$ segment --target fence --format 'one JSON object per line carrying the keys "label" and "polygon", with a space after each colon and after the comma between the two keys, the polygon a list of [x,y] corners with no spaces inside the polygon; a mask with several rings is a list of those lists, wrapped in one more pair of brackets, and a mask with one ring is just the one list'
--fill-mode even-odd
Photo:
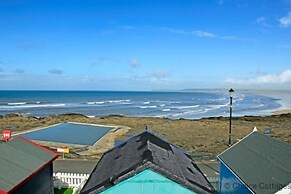
{"label": "fence", "polygon": [[[59,173],[53,173],[54,181],[54,187],[57,188],[73,188],[74,192],[72,193],[78,193],[78,191],[80,191],[89,177],[89,174],[85,174],[69,173],[63,173],[57,172]],[[219,191],[219,177],[207,177],[208,181],[209,181],[216,191]]]}
{"label": "fence", "polygon": [[54,187],[57,188],[73,188],[74,193],[78,193],[78,191],[82,189],[83,186],[89,177],[89,174],[85,174],[69,173],[63,173],[57,172],[59,173],[53,173],[54,181]]}

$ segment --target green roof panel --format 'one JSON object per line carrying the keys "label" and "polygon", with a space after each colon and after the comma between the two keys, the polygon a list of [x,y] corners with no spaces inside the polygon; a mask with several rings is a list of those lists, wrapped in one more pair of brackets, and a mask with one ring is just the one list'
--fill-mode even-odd
{"label": "green roof panel", "polygon": [[8,142],[0,143],[0,190],[6,191],[10,191],[12,189],[31,175],[57,156],[52,152],[48,151],[41,147],[29,141],[22,138],[16,138]]}
{"label": "green roof panel", "polygon": [[228,166],[245,184],[249,185],[252,190],[256,193],[262,193],[266,194],[271,193],[278,191],[279,187],[287,185],[291,182],[291,145],[287,143],[280,141],[262,134],[258,132],[254,132],[249,135],[233,146],[218,156],[218,158]]}

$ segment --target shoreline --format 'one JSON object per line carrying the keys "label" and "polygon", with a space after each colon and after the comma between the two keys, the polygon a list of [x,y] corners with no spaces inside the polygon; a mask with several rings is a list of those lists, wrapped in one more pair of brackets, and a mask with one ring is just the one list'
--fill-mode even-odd
{"label": "shoreline", "polygon": [[[287,110],[291,110],[291,91],[263,90],[249,90],[237,89],[234,98],[238,100],[244,99],[246,95],[258,95],[255,100],[246,100],[247,103],[253,103],[246,107],[238,108],[236,114],[241,117],[248,115],[262,116],[274,114],[277,114],[284,110],[284,114]],[[182,104],[180,108],[173,105],[169,105],[170,107],[163,109],[162,104],[160,108],[159,105],[155,105],[157,113],[153,114],[147,114],[140,110],[141,117],[156,117],[160,118],[167,117],[170,119],[198,119],[210,117],[229,116],[227,115],[229,103],[225,103],[230,100],[227,100],[228,96],[224,90],[204,90],[209,93],[214,93],[219,92],[221,94],[226,95],[222,98],[227,101],[220,102],[216,102],[219,104],[211,103],[210,108],[206,106],[202,103],[201,107],[196,109],[196,106],[193,110],[185,108]],[[30,111],[23,108],[17,109],[18,106],[13,107],[14,109],[10,111],[3,110],[0,115],[17,114],[27,116],[42,117],[46,117],[50,116],[54,114],[65,114],[70,113],[69,109],[58,112],[54,111],[50,112],[50,111],[43,113],[43,109],[40,107],[35,107]],[[97,118],[109,116],[116,113],[111,111],[109,111],[107,115],[102,115],[102,112],[91,111],[90,106],[85,107],[89,109],[86,111],[80,111],[80,114],[86,115],[88,117],[93,118]],[[84,102],[77,102],[77,106],[70,107],[66,105],[66,101],[61,101],[59,102],[55,102],[57,106],[57,104],[62,104],[67,106],[73,113],[78,111],[77,107]],[[6,104],[18,104],[22,103],[28,105],[35,102],[24,101],[18,102],[17,99],[14,103],[8,102]],[[119,111],[118,114],[123,115],[130,117],[137,117],[135,112],[134,114],[130,113],[126,114],[126,112]],[[150,108],[144,105],[140,105],[138,101],[130,104],[138,105],[136,106],[132,106],[136,108],[143,106],[143,108]],[[114,101],[106,100],[99,101],[103,103]],[[264,100],[260,101],[261,96],[268,97]],[[199,92],[201,90],[194,90],[192,91],[195,95],[195,92]],[[185,91],[175,91],[181,93],[185,93]],[[120,97],[121,100],[116,101],[127,101]],[[45,102],[46,106],[50,106],[50,103],[46,104]],[[257,100],[257,104],[253,102]],[[93,102],[93,104],[96,103],[98,104],[98,102]],[[149,103],[148,101],[143,103]],[[177,108],[180,111],[176,111]],[[122,105],[122,103],[117,106]],[[170,110],[173,112],[168,112]],[[188,105],[184,106],[187,107]]]}
{"label": "shoreline", "polygon": [[[219,118],[223,117],[224,118],[229,118],[229,116],[216,115],[212,116],[203,117],[197,118],[173,118],[162,116],[130,116],[119,114],[112,114],[96,117],[98,116],[84,115],[86,114],[77,113],[73,113],[55,114],[44,116],[39,116],[29,115],[18,113],[7,113],[9,114],[0,115],[0,119],[3,117],[15,116],[24,117],[29,117],[38,119],[42,119],[50,117],[56,117],[66,115],[70,116],[71,115],[80,116],[85,117],[89,119],[101,119],[109,117],[114,117],[114,116],[118,117],[139,118],[156,118],[172,120],[199,120],[204,119]],[[282,106],[280,108],[274,109],[269,110],[261,114],[255,115],[248,114],[235,116],[233,114],[232,118],[237,118],[250,117],[248,116],[255,117],[266,117],[270,116],[283,114],[287,114],[291,113],[291,108],[287,108]],[[110,127],[117,127],[115,126],[101,125],[97,125],[89,123],[84,123],[72,122],[68,121],[68,123],[72,123],[97,126]],[[31,132],[35,130],[41,130],[37,128],[34,129],[31,129]],[[50,126],[44,126],[44,127],[40,129],[43,129],[47,127],[52,127]],[[53,125],[57,125],[62,123],[57,123]],[[15,135],[19,135],[17,134],[12,134]]]}
{"label": "shoreline", "polygon": [[274,115],[288,114],[291,113],[291,109],[279,109],[274,111],[271,113]]}
{"label": "shoreline", "polygon": [[263,95],[277,99],[278,103],[281,105],[280,107],[276,109],[271,112],[272,113],[280,114],[281,111],[285,113],[290,113],[291,111],[291,91],[287,90],[251,90],[243,92],[246,93],[250,93],[258,95]]}

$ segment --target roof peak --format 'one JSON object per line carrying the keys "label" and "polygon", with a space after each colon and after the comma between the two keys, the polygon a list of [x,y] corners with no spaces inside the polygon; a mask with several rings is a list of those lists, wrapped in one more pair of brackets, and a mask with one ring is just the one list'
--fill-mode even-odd
{"label": "roof peak", "polygon": [[[279,183],[283,185],[289,183],[287,180],[290,178],[290,174],[291,170],[290,165],[291,151],[291,144],[284,142],[263,134],[257,131],[253,131],[243,139],[234,145],[230,148],[218,155],[218,159],[225,165],[240,179],[247,185],[258,185],[262,183],[266,185],[278,184]],[[263,188],[259,187],[253,187],[249,189],[251,189],[256,193],[275,193],[277,188],[270,188],[271,190],[266,191],[266,187]]]}
{"label": "roof peak", "polygon": [[[163,147],[169,149],[169,146],[172,146],[179,149],[181,151],[188,156],[190,156],[190,155],[187,151],[180,147],[170,142],[163,137],[159,135],[159,134],[148,128],[146,129],[145,129],[136,135],[134,135],[128,138],[124,141],[118,145],[110,149],[103,154],[105,154],[109,153],[115,149],[121,147],[123,147],[125,144],[133,139],[137,138],[138,137],[142,137],[144,141],[145,140],[147,139],[147,143],[149,141],[152,143],[157,144],[159,141],[164,143],[158,146],[162,146],[163,144]],[[158,141],[154,141],[154,139],[156,140]],[[166,145],[167,144],[169,145]]]}
{"label": "roof peak", "polygon": [[131,177],[140,172],[146,169],[151,169],[174,181],[179,183],[190,189],[199,193],[212,193],[213,189],[209,183],[192,160],[189,154],[185,153],[182,149],[169,142],[156,134],[153,131],[145,130],[140,133],[126,140],[125,142],[105,153],[96,166],[81,193],[89,193],[92,191],[96,191],[100,192],[114,185],[115,185],[129,177]]}
{"label": "roof peak", "polygon": [[252,132],[257,132],[258,131],[256,126],[255,126]]}

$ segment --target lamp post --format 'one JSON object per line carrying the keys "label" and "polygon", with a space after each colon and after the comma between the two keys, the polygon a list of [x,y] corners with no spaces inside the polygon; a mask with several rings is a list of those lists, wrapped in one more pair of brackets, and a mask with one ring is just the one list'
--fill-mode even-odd
{"label": "lamp post", "polygon": [[234,91],[232,88],[229,90],[230,104],[230,110],[229,125],[229,147],[231,144],[231,128],[232,122],[231,124],[232,119],[231,121],[232,117],[232,102]]}

